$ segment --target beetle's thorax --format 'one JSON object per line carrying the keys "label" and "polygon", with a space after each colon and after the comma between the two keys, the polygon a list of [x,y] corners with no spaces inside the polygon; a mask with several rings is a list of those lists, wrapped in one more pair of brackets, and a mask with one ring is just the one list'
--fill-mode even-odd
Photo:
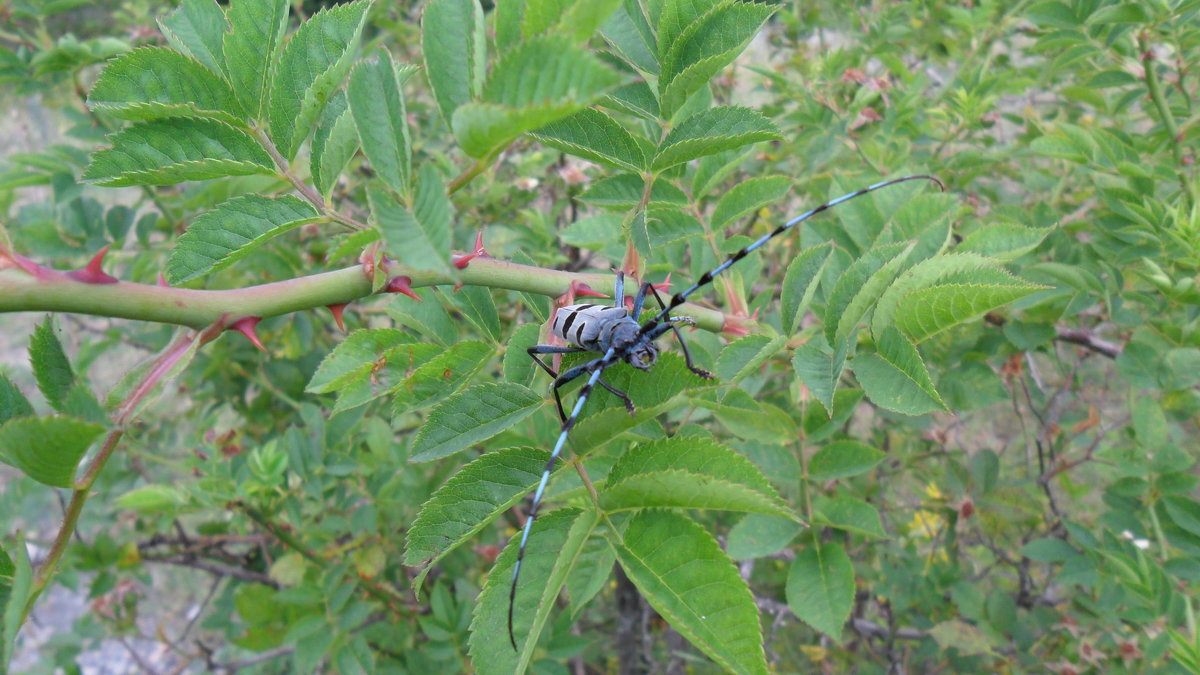
{"label": "beetle's thorax", "polygon": [[630,365],[640,369],[647,370],[657,361],[658,351],[654,342],[641,332],[640,327],[634,320],[628,319],[613,328],[610,346],[616,349]]}

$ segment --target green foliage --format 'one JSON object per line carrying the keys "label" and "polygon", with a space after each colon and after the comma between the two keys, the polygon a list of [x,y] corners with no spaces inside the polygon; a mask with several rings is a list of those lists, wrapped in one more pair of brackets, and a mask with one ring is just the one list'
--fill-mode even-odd
{"label": "green foliage", "polygon": [[[0,310],[49,309],[122,318],[29,322],[29,364],[5,363],[0,378],[0,522],[0,671],[15,657],[34,672],[77,671],[77,655],[105,637],[134,637],[152,613],[186,667],[264,672],[560,672],[569,661],[591,670],[887,671],[1200,673],[1192,584],[1200,582],[1200,513],[1194,452],[1200,401],[1200,212],[1195,152],[1196,2],[877,3],[848,14],[842,3],[573,0],[353,2],[296,12],[283,0],[183,0],[173,9],[133,0],[112,14],[75,12],[75,2],[13,4],[0,53],[0,80],[17,95],[62,108],[62,142],[0,159]],[[684,289],[733,254],[821,203],[882,179],[929,172],[948,186],[906,181],[845,202],[772,238],[689,298],[702,329],[682,331],[696,364],[718,375],[705,381],[668,350],[648,373],[618,363],[603,374],[636,408],[597,388],[570,435],[527,545],[508,638],[508,596],[526,496],[540,481],[561,424],[527,348],[544,341],[552,301],[574,281],[611,293],[610,268]],[[18,633],[34,600],[55,582],[94,598],[93,611],[31,652]],[[202,613],[178,639],[161,608],[186,604]],[[256,319],[266,355],[222,329]],[[179,333],[140,321],[166,305],[186,319]],[[344,309],[349,336],[304,309]],[[85,263],[104,245],[119,285]],[[550,363],[561,372],[595,355],[570,354]],[[66,489],[66,523],[47,485]],[[116,384],[99,402],[90,383]],[[613,661],[616,649],[652,662]],[[187,581],[162,582],[164,565]],[[24,538],[39,544],[35,570]],[[570,407],[579,383],[561,389]]]}

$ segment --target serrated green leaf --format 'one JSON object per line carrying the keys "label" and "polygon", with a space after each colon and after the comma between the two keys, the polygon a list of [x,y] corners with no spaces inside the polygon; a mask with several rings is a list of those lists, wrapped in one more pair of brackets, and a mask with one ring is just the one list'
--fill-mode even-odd
{"label": "serrated green leaf", "polygon": [[351,74],[347,88],[347,97],[364,153],[371,163],[371,167],[389,188],[401,194],[408,194],[411,174],[412,152],[405,100],[402,89],[403,85],[416,71],[416,67],[395,64],[387,50],[381,48],[375,60],[361,62]]}
{"label": "serrated green leaf", "polygon": [[169,185],[185,181],[258,174],[273,175],[276,169],[271,158],[258,142],[244,131],[217,120],[200,118],[168,118],[137,123],[111,136],[112,149],[96,151],[82,177],[86,181],[109,187],[120,187],[138,185]]}
{"label": "serrated green leaf", "polygon": [[494,436],[531,414],[543,404],[544,398],[520,384],[492,382],[478,385],[448,398],[431,411],[414,442],[410,461],[417,462],[431,461],[460,451]]}
{"label": "serrated green leaf", "polygon": [[[645,181],[641,176],[632,174],[617,174],[597,181],[579,196],[581,201],[605,208],[622,211],[632,209],[640,203]],[[688,199],[685,193],[666,179],[657,179],[653,185],[648,206],[666,205],[683,207],[687,205]]]}
{"label": "serrated green leaf", "polygon": [[513,625],[519,651],[515,651],[509,641],[507,626],[507,613],[512,572],[520,537],[512,537],[497,561],[479,597],[471,625],[470,654],[477,672],[482,675],[524,673],[533,658],[539,637],[570,571],[583,550],[585,542],[599,521],[599,514],[593,509],[583,510],[571,508],[559,510],[539,518],[532,530],[521,568],[521,575],[513,607]]}
{"label": "serrated green leaf", "polygon": [[798,330],[805,313],[810,305],[820,281],[821,274],[832,249],[832,243],[826,243],[806,249],[789,264],[782,287],[780,305],[781,321],[785,334],[793,334]]}
{"label": "serrated green leaf", "polygon": [[50,405],[56,410],[61,411],[68,394],[75,382],[75,375],[56,333],[53,318],[48,316],[43,322],[37,325],[30,339],[29,354],[34,375],[40,391]]}
{"label": "serrated green leaf", "polygon": [[901,271],[914,244],[896,243],[873,248],[853,263],[841,276],[831,292],[827,303],[824,329],[827,340],[832,344],[842,340],[847,340],[863,318]]}
{"label": "serrated green leaf", "polygon": [[888,327],[882,332],[877,342],[877,352],[873,354],[861,354],[852,361],[851,366],[868,397],[877,405],[886,409],[909,415],[920,415],[937,410],[947,410],[935,388],[926,368],[915,347],[896,328]]}
{"label": "serrated green leaf", "polygon": [[673,512],[649,510],[634,515],[620,542],[616,543],[618,559],[624,571],[655,610],[702,652],[728,671],[736,673],[768,673],[758,615],[752,594],[732,563],[709,533],[690,519]]}
{"label": "serrated green leaf", "polygon": [[486,42],[483,12],[477,0],[435,0],[426,6],[421,22],[423,51],[427,76],[445,122],[449,125],[456,109],[480,95],[486,69]]}
{"label": "serrated green leaf", "polygon": [[887,537],[879,511],[869,503],[852,497],[843,496],[819,501],[814,508],[812,519],[814,525],[822,525],[869,537],[882,539]]}
{"label": "serrated green leaf", "polygon": [[322,361],[304,390],[311,393],[327,393],[335,391],[357,376],[359,371],[364,368],[371,369],[385,352],[397,346],[414,342],[413,338],[400,329],[382,328],[358,330],[352,333],[332,350]]}
{"label": "serrated green leaf", "polygon": [[695,236],[702,236],[705,232],[704,227],[696,217],[672,207],[654,207],[647,211],[646,229],[652,247],[660,247]]}
{"label": "serrated green leaf", "polygon": [[810,393],[829,411],[833,409],[833,400],[835,391],[845,366],[848,344],[845,340],[839,341],[837,349],[831,349],[822,338],[819,343],[810,342],[796,349],[793,359],[793,367],[801,381],[808,387]]}
{"label": "serrated green leaf", "polygon": [[631,0],[626,0],[621,7],[611,15],[601,28],[602,35],[621,57],[631,65],[644,72],[656,75],[659,71],[656,42],[654,31],[642,11],[640,4]]}
{"label": "serrated green leaf", "polygon": [[824,481],[854,476],[867,472],[884,460],[887,454],[856,441],[848,440],[841,440],[830,443],[817,451],[808,462],[808,477],[815,481]]}
{"label": "serrated green leaf", "polygon": [[443,295],[432,289],[415,289],[416,294],[423,300],[419,302],[399,294],[386,308],[387,313],[395,320],[424,337],[445,345],[452,345],[458,340],[458,324],[449,316],[440,299]]}
{"label": "serrated green leaf", "polygon": [[775,140],[781,137],[775,125],[759,113],[748,108],[733,106],[722,106],[702,111],[688,118],[670,131],[660,146],[652,164],[653,170],[658,171],[704,156],[710,155],[752,143],[769,140]]}
{"label": "serrated green leaf", "polygon": [[539,336],[540,327],[533,323],[527,323],[518,327],[511,336],[503,354],[503,372],[505,380],[521,384],[528,385],[537,366],[527,352],[528,348],[536,344]]}
{"label": "serrated green leaf", "polygon": [[650,257],[652,246],[650,240],[646,219],[646,214],[645,210],[639,210],[633,217],[629,224],[629,239],[631,239],[635,249],[644,257]]}
{"label": "serrated green leaf", "polygon": [[814,628],[836,639],[839,637],[852,609],[855,592],[853,567],[842,546],[836,543],[821,544],[814,535],[812,542],[798,553],[789,570],[786,588],[787,604],[797,616]]}
{"label": "serrated green leaf", "polygon": [[76,467],[91,444],[105,429],[101,425],[67,417],[26,417],[8,421],[0,430],[0,461],[18,468],[31,478],[49,486],[67,488],[72,487]]}
{"label": "serrated green leaf", "polygon": [[387,252],[398,261],[413,268],[442,271],[448,268],[453,210],[441,178],[432,163],[423,163],[419,171],[414,207],[412,212],[403,207],[393,195],[379,188],[369,186],[368,195],[372,210],[372,218],[380,232]]}
{"label": "serrated green leaf", "polygon": [[781,409],[768,403],[757,401],[743,390],[734,388],[727,391],[719,403],[700,400],[695,401],[696,405],[711,409],[719,421],[738,437],[773,444],[789,443],[795,440],[797,432],[793,418]]}
{"label": "serrated green leaf", "polygon": [[622,0],[591,0],[570,2],[553,29],[556,31],[568,34],[577,42],[586,42],[622,3]]}
{"label": "serrated green leaf", "polygon": [[975,253],[952,253],[934,257],[920,262],[907,269],[894,280],[883,293],[876,304],[872,320],[872,334],[878,336],[884,329],[893,324],[898,307],[905,297],[919,289],[931,286],[949,276],[982,269],[996,269],[996,263]]}
{"label": "serrated green leaf", "polygon": [[254,194],[248,194],[228,200],[196,218],[172,250],[167,265],[168,281],[175,286],[208,275],[226,268],[249,255],[273,238],[307,224],[319,222],[323,219],[310,204],[298,198],[288,195],[272,198]]}
{"label": "serrated green leaf", "polygon": [[189,501],[187,493],[179,488],[169,485],[145,485],[128,491],[116,498],[117,508],[135,510],[144,514],[179,514],[187,506]]}
{"label": "serrated green leaf", "polygon": [[[775,10],[773,6],[755,3],[732,2],[719,4],[710,11],[690,21],[673,37],[659,36],[661,72],[659,79],[659,88],[664,116],[670,117],[687,99],[736,58],[745,48]],[[664,8],[663,21],[669,21],[667,8],[695,6],[688,3],[668,3]],[[677,16],[682,22],[688,19]]]}
{"label": "serrated green leaf", "polygon": [[10,574],[0,575],[0,671],[6,671],[14,655],[14,646],[18,632],[26,616],[26,607],[33,591],[33,572],[23,535],[18,530],[15,539],[12,558],[0,550],[0,557],[9,561]]}
{"label": "serrated green leaf", "polygon": [[494,68],[483,90],[482,101],[461,105],[454,111],[451,126],[464,151],[471,157],[484,157],[506,146],[519,135],[572,115],[587,107],[620,82],[620,78],[594,55],[561,36],[543,36],[526,41],[503,56]]}
{"label": "serrated green leaf", "polygon": [[1013,260],[1033,251],[1045,238],[1050,232],[1050,228],[1032,228],[1014,224],[998,224],[982,228],[970,234],[956,247],[956,251],[962,252],[969,251],[1004,260]]}
{"label": "serrated green leaf", "polygon": [[719,380],[727,382],[735,382],[757,370],[787,344],[788,337],[781,335],[754,334],[740,338],[726,345],[718,358],[714,371]]}
{"label": "serrated green leaf", "polygon": [[467,286],[454,293],[453,298],[465,317],[486,337],[496,344],[500,343],[500,320],[491,289],[483,286]]}
{"label": "serrated green leaf", "polygon": [[171,46],[196,60],[214,73],[225,73],[223,50],[224,35],[229,27],[224,11],[214,0],[183,0],[175,11],[157,20],[160,30]]}
{"label": "serrated green leaf", "polygon": [[142,47],[123,54],[106,65],[88,96],[88,106],[122,119],[137,121],[171,117],[211,117],[233,125],[242,125],[240,118],[240,105],[226,82],[198,62],[176,51],[161,47]]}
{"label": "serrated green leaf", "polygon": [[455,392],[486,364],[495,355],[495,350],[488,344],[476,341],[464,341],[458,343],[421,365],[407,378],[389,392],[393,395],[395,413],[427,407],[436,404]]}
{"label": "serrated green leaf", "polygon": [[601,100],[601,105],[622,112],[637,116],[649,120],[657,120],[659,116],[658,100],[654,92],[645,81],[639,81],[620,87]]}
{"label": "serrated green leaf", "polygon": [[29,416],[34,413],[32,406],[23,394],[4,374],[0,372],[0,425],[13,418]]}
{"label": "serrated green leaf", "polygon": [[792,186],[792,180],[785,176],[767,176],[754,178],[738,183],[721,197],[709,220],[710,227],[714,230],[722,230],[738,219],[782,198]]}
{"label": "serrated green leaf", "polygon": [[287,24],[289,4],[286,0],[231,0],[227,15],[231,28],[223,37],[223,53],[226,72],[235,94],[251,118],[259,119],[266,99],[267,88]]}
{"label": "serrated green leaf", "polygon": [[772,555],[784,549],[802,530],[804,526],[793,519],[776,516],[751,513],[741,520],[730,530],[726,549],[729,556],[735,560],[748,560]]}
{"label": "serrated green leaf", "polygon": [[648,141],[638,139],[613,119],[601,111],[589,108],[531,132],[531,136],[543,143],[564,152],[604,165],[639,173],[646,168],[647,160],[643,145],[648,145]]}
{"label": "serrated green leaf", "polygon": [[338,397],[332,412],[336,413],[363,405],[383,396],[403,385],[406,380],[412,377],[421,366],[429,363],[444,351],[440,345],[429,343],[408,343],[389,348],[374,363],[358,367],[351,376],[339,385]]}
{"label": "serrated green leaf", "polygon": [[[323,112],[312,139],[310,153],[310,169],[314,186],[323,197],[328,197],[340,174],[360,148],[360,141],[357,127],[345,96],[342,92],[338,92]],[[364,231],[360,231],[354,234],[362,236]],[[340,256],[331,254],[330,260]]]}
{"label": "serrated green leaf", "polygon": [[434,564],[521,500],[524,495],[537,484],[549,458],[549,452],[534,448],[523,447],[504,449],[485,454],[461,468],[425,502],[407,532],[404,555],[404,565],[424,567],[415,584],[419,587],[426,573]]}
{"label": "serrated green leaf", "polygon": [[916,344],[942,331],[1033,293],[1044,287],[1025,283],[1015,278],[1012,285],[958,283],[939,285],[919,290],[905,296],[897,306],[895,324]]}
{"label": "serrated green leaf", "polygon": [[770,483],[757,467],[745,457],[714,441],[700,437],[673,437],[636,446],[624,454],[612,468],[601,494],[601,502],[606,510],[612,510],[660,506],[667,507],[752,511],[797,518],[782,501]]}
{"label": "serrated green leaf", "polygon": [[280,54],[271,79],[267,112],[270,136],[283,158],[290,160],[311,131],[326,103],[341,84],[352,63],[370,2],[366,0],[359,0],[324,9],[311,16],[285,44]]}

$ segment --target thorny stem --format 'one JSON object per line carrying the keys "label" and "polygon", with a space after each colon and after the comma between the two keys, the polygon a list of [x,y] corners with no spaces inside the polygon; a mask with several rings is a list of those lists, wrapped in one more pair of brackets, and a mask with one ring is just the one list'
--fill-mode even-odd
{"label": "thorny stem", "polygon": [[1176,172],[1183,192],[1186,198],[1188,206],[1196,203],[1196,197],[1192,192],[1191,184],[1184,170],[1185,162],[1183,155],[1180,131],[1164,95],[1155,66],[1153,49],[1147,44],[1144,37],[1138,37],[1137,42],[1139,51],[1142,55],[1142,60],[1147,87],[1151,98],[1163,124],[1169,133],[1170,139],[1168,144],[1172,151],[1176,166]]}
{"label": "thorny stem", "polygon": [[[62,272],[42,267],[36,277],[16,267],[0,268],[0,313],[23,311],[55,311],[174,324],[202,329],[221,321],[228,323],[244,317],[270,317],[358,300],[371,295],[374,289],[361,264],[338,270],[267,284],[228,290],[195,290],[125,282],[90,284],[74,280]],[[615,279],[612,274],[580,274],[528,266],[490,258],[475,258],[465,269],[445,272],[412,269],[389,262],[383,270],[390,276],[408,276],[412,287],[462,284],[521,291],[555,298],[566,292],[573,280],[596,290],[612,293]],[[679,313],[694,318],[698,327],[719,332],[728,317],[720,311],[688,304]],[[0,267],[5,263],[0,250]]]}

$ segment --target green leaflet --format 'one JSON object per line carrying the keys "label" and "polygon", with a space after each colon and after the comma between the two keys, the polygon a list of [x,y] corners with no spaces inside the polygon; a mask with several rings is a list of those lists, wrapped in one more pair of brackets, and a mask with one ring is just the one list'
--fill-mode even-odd
{"label": "green leaflet", "polygon": [[718,379],[724,382],[735,382],[757,370],[781,349],[785,346],[788,337],[780,335],[755,334],[740,338],[728,344],[722,351],[717,361],[714,372]]}
{"label": "green leaflet", "polygon": [[[659,41],[661,72],[659,79],[660,98],[664,116],[669,117],[683,105],[693,93],[706,85],[711,78],[731,63],[742,51],[774,11],[770,5],[738,2],[720,3],[710,11],[694,18],[685,12],[705,3],[671,2],[665,4],[660,27]],[[684,11],[669,12],[677,8],[687,8]],[[676,28],[685,24],[681,31]]]}
{"label": "green leaflet", "polygon": [[102,186],[119,187],[138,185],[168,185],[191,180],[203,180],[221,177],[275,173],[275,166],[270,156],[255,139],[245,132],[218,120],[198,118],[168,118],[137,123],[111,136],[112,149],[95,152],[82,178]]}
{"label": "green leaflet", "polygon": [[441,403],[429,413],[414,442],[410,461],[417,462],[431,461],[460,451],[494,436],[531,414],[543,404],[543,397],[519,384],[494,382],[480,384],[452,396]]}
{"label": "green leaflet", "polygon": [[279,56],[270,85],[267,113],[270,136],[282,156],[290,161],[312,129],[327,102],[342,82],[351,65],[369,5],[369,0],[359,0],[320,11],[304,22],[285,44]]}
{"label": "green leaflet", "polygon": [[687,118],[668,133],[652,162],[652,169],[659,171],[698,158],[752,143],[780,138],[777,127],[759,113],[748,108],[733,106],[721,106],[699,112]]}
{"label": "green leaflet", "polygon": [[824,481],[855,476],[867,472],[884,460],[887,455],[876,449],[853,440],[840,440],[829,443],[816,452],[810,459],[807,466],[809,478],[815,481]]}
{"label": "green leaflet", "polygon": [[175,286],[221,270],[244,258],[273,238],[301,226],[324,220],[310,204],[296,197],[286,195],[274,198],[251,194],[228,200],[196,218],[178,241],[168,260],[167,273],[169,282]]}
{"label": "green leaflet", "polygon": [[29,401],[23,394],[4,374],[0,372],[0,426],[10,419],[32,415],[34,411]]}
{"label": "green leaflet", "polygon": [[588,108],[570,117],[554,122],[531,133],[534,138],[561,151],[601,164],[634,172],[644,171],[647,163],[646,154],[649,141],[635,136],[602,111]]}
{"label": "green leaflet", "polygon": [[887,536],[879,511],[869,503],[853,497],[842,496],[833,498],[821,498],[816,501],[813,512],[813,524],[825,526],[872,538],[881,539]]}
{"label": "green leaflet", "polygon": [[[310,169],[314,186],[322,196],[327,199],[340,174],[360,148],[360,143],[358,130],[344,93],[338,91],[324,111],[314,133],[310,149]],[[356,235],[366,236],[362,231]],[[331,253],[331,258],[340,257]]]}
{"label": "green leaflet", "polygon": [[830,344],[847,339],[879,297],[900,272],[912,248],[911,244],[898,243],[876,247],[853,262],[841,276],[828,297],[824,322],[825,337]]}
{"label": "green leaflet", "polygon": [[392,193],[373,185],[368,189],[373,221],[380,232],[388,254],[406,265],[419,269],[447,270],[450,247],[453,210],[441,179],[432,163],[424,163],[419,170],[414,207],[411,211],[403,206]]}
{"label": "green leaflet", "polygon": [[733,564],[708,532],[685,516],[670,511],[646,510],[634,516],[620,541],[614,542],[622,568],[654,609],[695,646],[727,670],[736,673],[767,673],[758,613],[749,589]]}
{"label": "green leaflet", "polygon": [[[627,173],[622,173],[598,180],[579,196],[582,201],[608,209],[625,211],[634,207],[640,202],[645,182],[641,176]],[[684,207],[688,204],[687,195],[668,180],[659,178],[653,185],[648,206],[665,205]]]}
{"label": "green leaflet", "polygon": [[37,325],[30,339],[29,350],[30,360],[39,389],[49,404],[56,410],[61,411],[71,389],[75,383],[75,375],[56,333],[55,324],[52,317],[47,317],[45,321]]}
{"label": "green leaflet", "polygon": [[593,509],[566,508],[543,515],[534,525],[522,563],[521,576],[514,604],[514,633],[519,651],[514,651],[509,641],[507,626],[508,604],[512,572],[520,537],[513,537],[497,560],[479,597],[471,626],[470,653],[473,664],[480,675],[506,675],[525,672],[533,658],[539,637],[569,573],[583,551],[585,543],[599,521],[599,513]]}
{"label": "green leaflet", "polygon": [[357,330],[340,342],[322,361],[306,387],[305,391],[312,393],[329,393],[337,390],[359,375],[364,369],[369,370],[384,353],[397,346],[414,342],[413,338],[400,329],[383,328]]}
{"label": "green leaflet", "polygon": [[485,343],[476,341],[463,341],[452,346],[416,368],[406,379],[392,388],[394,413],[431,406],[443,400],[469,381],[495,354],[494,348]]}
{"label": "green leaflet", "polygon": [[915,291],[905,296],[897,305],[895,325],[914,342],[920,342],[942,331],[1045,288],[1030,284],[1014,277],[1002,283],[995,283],[998,279],[990,278],[987,283],[972,283],[970,279],[974,272],[962,277],[954,282],[944,283]]}
{"label": "green leaflet", "polygon": [[767,479],[749,460],[726,447],[701,437],[675,437],[636,446],[621,457],[611,471],[601,494],[601,503],[606,511],[660,507],[732,510],[764,513],[797,519],[796,515],[780,499]]}
{"label": "green leaflet", "polygon": [[426,6],[421,22],[423,52],[428,80],[444,119],[449,126],[456,109],[479,96],[486,71],[486,42],[483,13],[477,0],[434,0]]}
{"label": "green leaflet", "polygon": [[104,426],[69,417],[24,417],[9,421],[0,428],[0,461],[18,468],[31,478],[46,485],[65,488],[72,487],[76,467],[91,444],[104,430]]}
{"label": "green leaflet", "polygon": [[560,35],[531,38],[502,56],[494,67],[482,93],[482,100],[461,105],[454,111],[451,126],[464,151],[471,157],[484,157],[506,146],[521,133],[534,130],[582,110],[620,82],[619,76],[600,61],[596,56]]}
{"label": "green leaflet", "polygon": [[785,176],[766,176],[753,178],[738,183],[722,196],[713,212],[709,222],[712,230],[722,230],[737,220],[759,209],[782,199],[792,186],[792,179]]}
{"label": "green leaflet", "polygon": [[223,43],[224,66],[233,90],[249,117],[259,119],[265,102],[267,86],[277,60],[279,47],[282,42],[287,22],[289,5],[287,0],[231,0],[227,15],[232,30],[224,34]]}
{"label": "green leaflet", "polygon": [[485,454],[463,467],[433,494],[421,507],[406,536],[404,559],[406,565],[424,567],[414,584],[419,588],[426,573],[439,560],[517,503],[539,481],[550,454],[540,448],[508,448]]}
{"label": "green leaflet", "polygon": [[787,604],[797,616],[814,628],[838,639],[852,608],[855,592],[854,573],[849,557],[838,543],[822,544],[814,531],[810,544],[798,553],[789,570],[786,588]]}
{"label": "green leaflet", "polygon": [[15,561],[0,548],[0,672],[6,672],[13,656],[16,637],[25,617],[25,609],[32,592],[33,580],[33,570],[29,559],[24,537],[19,530],[14,538],[13,547]]}
{"label": "green leaflet", "polygon": [[793,358],[793,367],[801,381],[806,385],[813,396],[822,403],[826,411],[832,411],[834,395],[846,362],[848,343],[845,339],[838,342],[836,348],[830,348],[827,342],[821,336],[796,349]]}
{"label": "green leaflet", "polygon": [[174,12],[158,19],[160,30],[171,46],[196,60],[214,73],[221,74],[225,72],[225,63],[223,45],[224,34],[229,28],[224,11],[214,0],[183,0]]}
{"label": "green leaflet", "polygon": [[780,317],[784,334],[792,335],[800,328],[800,323],[814,296],[820,281],[822,272],[832,249],[832,243],[826,243],[806,249],[788,265],[781,292],[780,309]]}
{"label": "green leaflet", "polygon": [[376,59],[360,63],[351,74],[347,90],[347,96],[363,152],[371,163],[372,168],[389,188],[400,194],[408,194],[411,174],[412,152],[406,105],[401,86],[416,72],[415,66],[397,65],[385,49],[380,49]]}
{"label": "green leaflet", "polygon": [[88,96],[88,105],[119,118],[136,121],[179,116],[211,117],[241,127],[240,106],[228,84],[216,74],[196,61],[176,51],[160,47],[142,47],[126,53],[106,65]]}
{"label": "green leaflet", "polygon": [[889,410],[909,415],[919,415],[934,411],[947,409],[933,384],[925,365],[915,347],[896,328],[888,327],[879,337],[876,345],[877,353],[856,355],[850,365],[867,395],[876,404]]}

